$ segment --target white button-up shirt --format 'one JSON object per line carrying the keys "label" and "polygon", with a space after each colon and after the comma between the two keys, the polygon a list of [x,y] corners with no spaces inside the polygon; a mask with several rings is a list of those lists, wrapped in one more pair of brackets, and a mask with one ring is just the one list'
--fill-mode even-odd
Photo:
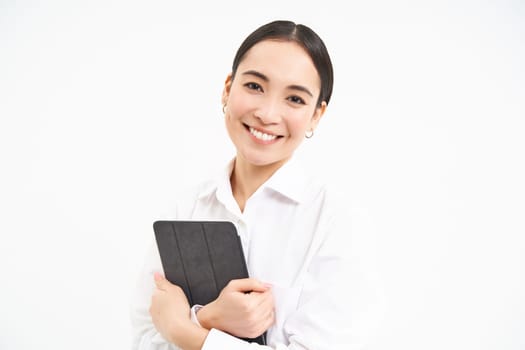
{"label": "white button-up shirt", "polygon": [[[243,213],[239,208],[232,194],[230,179],[233,162],[215,179],[201,185],[177,199],[177,212],[174,219],[187,220],[227,220],[234,223],[240,236],[250,276],[271,284],[275,302],[276,322],[267,332],[267,346],[245,342],[219,330],[212,329],[208,335],[202,349],[235,350],[260,348],[265,349],[302,349],[317,350],[356,349],[365,344],[381,315],[380,293],[375,282],[375,270],[368,253],[372,252],[365,232],[354,232],[353,215],[342,206],[342,202],[325,186],[315,181],[292,159],[282,167],[247,200]],[[148,311],[154,286],[153,272],[162,270],[157,248],[153,240],[139,281],[136,300],[132,303],[133,348],[141,350],[160,350],[177,349],[174,345],[167,342],[155,329]]]}

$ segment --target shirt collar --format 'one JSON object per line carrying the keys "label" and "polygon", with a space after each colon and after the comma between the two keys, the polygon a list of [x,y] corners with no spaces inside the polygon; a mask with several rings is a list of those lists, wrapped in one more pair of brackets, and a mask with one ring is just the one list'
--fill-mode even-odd
{"label": "shirt collar", "polygon": [[307,193],[309,178],[308,172],[305,171],[301,165],[299,160],[294,157],[292,157],[267,180],[260,188],[266,188],[275,191],[297,203],[301,203],[304,199]]}
{"label": "shirt collar", "polygon": [[232,196],[230,180],[230,176],[233,169],[234,162],[235,158],[234,158],[228,162],[228,164],[221,171],[217,173],[213,179],[205,184],[199,193],[198,198],[201,199],[215,192],[219,192],[221,194],[228,194]]}
{"label": "shirt collar", "polygon": [[[292,157],[267,180],[256,192],[256,193],[265,189],[269,189],[279,193],[284,196],[297,203],[301,203],[305,198],[307,191],[309,182],[309,178],[308,174],[301,165],[299,160],[294,157]],[[213,180],[207,183],[201,190],[198,197],[200,199],[210,195],[215,192],[219,199],[231,198],[233,197],[231,188],[230,177],[233,167],[235,158],[228,162],[227,166],[222,169]]]}

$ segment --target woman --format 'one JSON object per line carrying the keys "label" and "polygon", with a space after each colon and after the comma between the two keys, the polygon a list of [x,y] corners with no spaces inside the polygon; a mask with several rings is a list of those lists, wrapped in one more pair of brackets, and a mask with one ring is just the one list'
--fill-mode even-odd
{"label": "woman", "polygon": [[[134,349],[237,349],[260,348],[285,349],[348,349],[361,342],[362,326],[356,318],[370,315],[369,307],[373,298],[353,250],[348,224],[340,213],[334,195],[323,185],[311,179],[293,157],[294,152],[304,139],[312,136],[327,107],[332,93],[333,73],[330,57],[322,40],[310,28],[287,21],[275,21],[262,26],[247,37],[235,56],[231,73],[226,77],[222,99],[226,127],[237,152],[235,157],[218,177],[197,187],[178,200],[176,219],[203,220],[228,220],[235,223],[240,236],[251,279],[233,280],[213,303],[206,305],[189,305],[181,289],[164,279],[157,250],[153,245],[139,284],[138,298],[132,314],[135,336]],[[258,336],[267,330],[267,347],[238,339]]]}

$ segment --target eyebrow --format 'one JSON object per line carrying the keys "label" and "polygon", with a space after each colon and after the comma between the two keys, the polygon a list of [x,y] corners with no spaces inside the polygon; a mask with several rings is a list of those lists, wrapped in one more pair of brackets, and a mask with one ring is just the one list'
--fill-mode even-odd
{"label": "eyebrow", "polygon": [[[257,71],[253,70],[249,70],[244,72],[243,71],[242,75],[251,75],[259,78],[268,83],[270,79],[265,75]],[[310,91],[310,90],[305,87],[301,85],[298,85],[295,84],[287,86],[287,89],[290,89],[300,91],[305,93],[313,97],[313,95]]]}

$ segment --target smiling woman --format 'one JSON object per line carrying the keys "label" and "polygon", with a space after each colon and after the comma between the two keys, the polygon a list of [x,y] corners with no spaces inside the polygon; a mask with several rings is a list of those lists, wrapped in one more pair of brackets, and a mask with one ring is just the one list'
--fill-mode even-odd
{"label": "smiling woman", "polygon": [[326,101],[322,101],[318,107],[317,100],[320,93],[320,79],[312,60],[303,47],[292,41],[266,40],[253,45],[237,68],[236,77],[233,81],[229,75],[227,79],[223,95],[226,123],[229,134],[238,151],[237,160],[243,168],[245,163],[266,167],[266,176],[272,173],[286,162],[303,140],[306,132],[314,130],[326,109]]}
{"label": "smiling woman", "polygon": [[[377,290],[367,277],[369,271],[354,244],[360,241],[359,233],[349,231],[341,200],[326,186],[305,172],[293,155],[304,139],[312,136],[326,109],[332,93],[333,73],[330,57],[322,40],[308,27],[288,21],[275,21],[258,28],[242,44],[235,57],[231,73],[226,76],[222,98],[226,129],[236,149],[236,155],[218,177],[188,190],[178,198],[175,220],[226,220],[234,223],[240,236],[250,278],[231,281],[214,301],[206,305],[190,305],[181,289],[164,278],[158,252],[154,244],[150,249],[144,270],[140,277],[136,301],[133,307],[134,349],[250,349],[260,347],[278,349],[349,349],[363,344],[370,329],[364,320],[376,319]],[[253,338],[267,332],[267,346],[247,342],[239,338]]]}

